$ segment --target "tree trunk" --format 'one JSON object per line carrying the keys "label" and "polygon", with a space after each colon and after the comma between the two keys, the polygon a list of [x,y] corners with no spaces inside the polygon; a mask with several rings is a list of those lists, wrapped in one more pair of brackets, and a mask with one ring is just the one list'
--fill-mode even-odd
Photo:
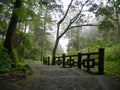
{"label": "tree trunk", "polygon": [[55,58],[58,45],[60,38],[61,37],[57,37],[55,43],[52,54],[52,65],[55,65]]}
{"label": "tree trunk", "polygon": [[118,34],[118,38],[120,38],[120,25],[119,18],[118,7],[114,7],[116,8],[116,15],[117,21],[115,22],[117,22]]}
{"label": "tree trunk", "polygon": [[[41,61],[43,61],[43,59],[45,56],[45,50],[46,52],[45,48],[46,36],[46,21],[44,19],[44,28],[43,35],[42,48],[41,57]],[[47,17],[48,10],[46,6],[45,14],[44,17]]]}
{"label": "tree trunk", "polygon": [[42,49],[41,54],[41,61],[43,61],[43,59],[45,56],[45,27],[44,25],[43,37],[43,39],[41,49]]}
{"label": "tree trunk", "polygon": [[17,9],[21,7],[21,0],[16,0],[16,2],[15,2],[13,11],[11,19],[9,25],[8,29],[5,40],[4,45],[5,48],[8,49],[8,53],[11,57],[13,61],[14,64],[16,64],[16,60],[17,61],[13,51],[13,46],[14,38],[16,30],[18,19],[18,17],[16,13],[15,14],[15,9]]}
{"label": "tree trunk", "polygon": [[117,1],[113,0],[114,4],[116,17],[117,29],[117,39],[120,38],[120,27],[119,14],[119,8],[116,4],[116,2]]}
{"label": "tree trunk", "polygon": [[79,29],[77,29],[77,34],[76,32],[77,36],[77,47],[76,48],[78,52],[79,50]]}

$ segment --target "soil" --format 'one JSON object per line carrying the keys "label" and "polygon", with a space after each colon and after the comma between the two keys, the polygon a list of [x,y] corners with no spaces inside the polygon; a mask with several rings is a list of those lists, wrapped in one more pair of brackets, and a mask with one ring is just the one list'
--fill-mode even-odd
{"label": "soil", "polygon": [[110,75],[91,75],[85,72],[80,70],[81,69],[73,68],[62,68],[58,66],[50,66],[39,64],[33,61],[29,61],[28,64],[30,65],[34,72],[31,76],[27,77],[26,79],[15,82],[8,82],[1,79],[0,80],[0,90],[120,90],[120,81],[118,79],[114,78]]}

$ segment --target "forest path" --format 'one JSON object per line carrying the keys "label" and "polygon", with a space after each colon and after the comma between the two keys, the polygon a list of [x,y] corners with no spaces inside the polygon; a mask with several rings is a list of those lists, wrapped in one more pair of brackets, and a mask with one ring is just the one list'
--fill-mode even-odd
{"label": "forest path", "polygon": [[114,78],[108,75],[91,75],[76,68],[62,68],[58,66],[49,66],[41,64],[39,64],[33,61],[27,61],[27,62],[33,70],[34,72],[33,74],[27,77],[28,78],[14,83],[7,83],[1,80],[0,81],[0,90],[120,90],[120,82]]}
{"label": "forest path", "polygon": [[76,68],[61,68],[58,66],[51,66],[41,65],[32,61],[29,61],[28,63],[32,68],[35,72],[36,73],[34,77],[29,80],[27,80],[26,84],[24,83],[26,89],[31,90],[120,90],[120,82],[118,82],[114,79],[110,77],[109,77],[106,75],[91,75],[80,70]]}

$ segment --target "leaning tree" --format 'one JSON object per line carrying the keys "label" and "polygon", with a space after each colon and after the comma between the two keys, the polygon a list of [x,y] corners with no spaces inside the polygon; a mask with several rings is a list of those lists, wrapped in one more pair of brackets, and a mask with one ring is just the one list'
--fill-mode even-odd
{"label": "leaning tree", "polygon": [[57,29],[56,32],[57,30],[55,43],[52,53],[52,65],[55,65],[55,60],[56,52],[58,45],[58,44],[60,40],[63,36],[63,34],[64,36],[66,32],[71,29],[74,28],[85,26],[95,26],[97,25],[90,24],[86,23],[88,24],[84,24],[76,25],[74,24],[79,18],[82,13],[82,11],[85,9],[83,9],[90,1],[91,0],[87,0],[79,3],[79,10],[69,21],[64,30],[63,29],[61,33],[60,31],[62,24],[63,22],[64,24],[65,19],[66,19],[69,12],[72,6],[72,4],[74,1],[75,0],[71,0],[70,4],[69,4],[67,9],[65,13],[62,18],[58,21],[57,25]]}

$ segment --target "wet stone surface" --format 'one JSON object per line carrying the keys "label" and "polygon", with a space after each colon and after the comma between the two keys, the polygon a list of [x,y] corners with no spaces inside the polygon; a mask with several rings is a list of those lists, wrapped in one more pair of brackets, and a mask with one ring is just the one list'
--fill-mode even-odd
{"label": "wet stone surface", "polygon": [[[58,66],[50,66],[39,64],[33,61],[28,61],[30,62],[26,62],[30,65],[34,72],[34,74],[33,74],[26,79],[22,81],[18,82],[15,84],[11,83],[11,84],[0,80],[0,90],[120,90],[120,82],[113,78],[109,77],[109,75],[91,75],[76,68],[61,68]],[[6,85],[8,86],[10,87],[6,87]]]}
{"label": "wet stone surface", "polygon": [[[109,80],[105,78],[104,79],[104,75],[93,76],[86,73],[80,70],[73,68],[61,68],[58,66],[51,66],[41,65],[37,65],[32,63],[32,65],[31,65],[33,69],[37,71],[39,74],[39,75],[36,80],[35,80],[27,86],[26,87],[27,89],[32,90],[118,90],[120,89],[115,87],[117,87],[117,85],[113,85],[111,82],[111,86],[109,83],[107,83],[106,84],[105,81],[110,82],[106,80]],[[101,82],[103,82],[105,83],[103,83]],[[105,84],[105,86],[103,85]]]}

